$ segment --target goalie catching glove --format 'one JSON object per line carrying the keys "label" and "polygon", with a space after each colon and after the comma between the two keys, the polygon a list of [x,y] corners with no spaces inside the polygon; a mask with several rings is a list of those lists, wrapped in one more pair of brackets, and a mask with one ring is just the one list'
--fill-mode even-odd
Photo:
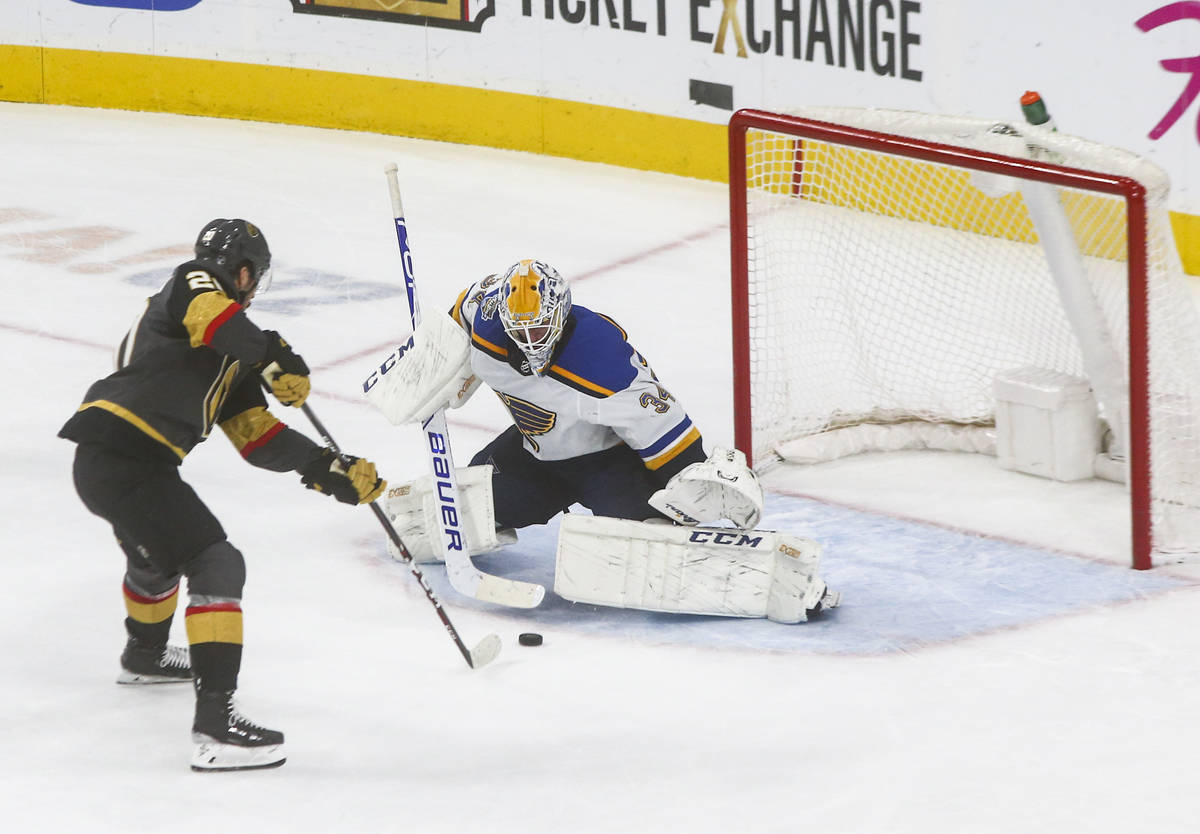
{"label": "goalie catching glove", "polygon": [[267,341],[267,351],[260,374],[263,379],[270,387],[274,395],[283,405],[300,407],[306,399],[310,391],[309,368],[303,359],[293,351],[286,341],[276,331],[264,331]]}
{"label": "goalie catching glove", "polygon": [[425,317],[415,331],[410,342],[385,359],[369,376],[363,384],[363,390],[369,402],[382,412],[392,424],[399,425],[415,421],[424,422],[441,408],[457,408],[467,401],[481,383],[470,369],[468,336],[448,314],[439,312]]}
{"label": "goalie catching glove", "polygon": [[745,456],[740,450],[717,447],[707,460],[687,466],[673,477],[664,488],[657,491],[649,499],[649,505],[680,524],[693,525],[728,519],[743,529],[751,529],[757,526],[763,506],[763,492],[755,473],[747,467]]}
{"label": "goalie catching glove", "polygon": [[[377,499],[386,487],[386,481],[378,477],[375,465],[368,460],[348,455],[337,456],[331,449],[324,448],[318,457],[301,471],[302,483],[309,488],[332,496],[342,503],[353,504],[368,503]],[[342,457],[348,463],[348,467],[342,463]]]}

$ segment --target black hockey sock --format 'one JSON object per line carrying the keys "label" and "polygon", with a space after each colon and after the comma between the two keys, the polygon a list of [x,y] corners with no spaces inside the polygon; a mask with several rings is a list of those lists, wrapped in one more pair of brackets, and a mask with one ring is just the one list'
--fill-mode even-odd
{"label": "black hockey sock", "polygon": [[231,692],[236,689],[242,653],[242,614],[239,602],[223,601],[189,606],[186,613],[186,623],[190,646],[192,668],[198,690]]}
{"label": "black hockey sock", "polygon": [[191,664],[197,689],[209,692],[232,692],[237,688],[242,650],[241,644],[217,643],[202,643],[190,645]]}

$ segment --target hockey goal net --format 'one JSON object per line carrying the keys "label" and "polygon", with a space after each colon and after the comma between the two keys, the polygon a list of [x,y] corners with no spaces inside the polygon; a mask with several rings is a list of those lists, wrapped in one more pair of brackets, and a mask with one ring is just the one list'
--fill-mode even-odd
{"label": "hockey goal net", "polygon": [[1130,498],[1133,565],[1140,569],[1200,552],[1200,319],[1174,245],[1166,209],[1167,177],[1155,165],[1127,152],[1028,125],[896,111],[820,107],[787,115],[741,110],[730,121],[730,158],[735,441],[760,471],[783,461],[812,463],[866,451],[923,448],[996,453],[997,379],[1013,372],[1082,381],[1098,412],[1095,475],[1127,483]]}

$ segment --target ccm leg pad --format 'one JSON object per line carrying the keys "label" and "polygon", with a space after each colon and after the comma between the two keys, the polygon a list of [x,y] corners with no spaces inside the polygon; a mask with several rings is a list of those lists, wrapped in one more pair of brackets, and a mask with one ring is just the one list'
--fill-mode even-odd
{"label": "ccm leg pad", "polygon": [[571,514],[562,519],[556,559],[555,592],[572,601],[643,610],[741,617],[764,617],[780,623],[802,623],[826,596],[827,586],[818,576],[821,547],[815,542],[785,533],[761,530],[737,530],[725,527],[693,527]]}
{"label": "ccm leg pad", "polygon": [[[492,465],[456,468],[459,511],[441,500],[442,491],[448,482],[428,475],[388,490],[381,506],[416,563],[441,563],[443,558],[438,537],[441,525],[447,521],[454,522],[456,512],[461,512],[465,518],[456,519],[466,538],[466,551],[473,556],[516,541],[516,534],[510,529],[496,530],[492,486]],[[388,536],[387,549],[393,559],[402,560],[399,550]]]}

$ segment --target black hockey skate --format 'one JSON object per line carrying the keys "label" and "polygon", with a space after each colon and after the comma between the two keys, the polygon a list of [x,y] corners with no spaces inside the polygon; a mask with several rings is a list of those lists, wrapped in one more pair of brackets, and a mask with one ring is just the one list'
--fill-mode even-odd
{"label": "black hockey skate", "polygon": [[141,685],[150,684],[191,682],[193,678],[188,648],[173,646],[145,646],[130,637],[120,658],[122,670],[116,683]]}
{"label": "black hockey skate", "polygon": [[202,690],[197,692],[196,710],[191,739],[195,745],[191,765],[195,771],[224,771],[269,768],[282,765],[286,760],[283,749],[284,736],[281,732],[264,728],[251,722],[239,713],[233,699],[233,692],[207,692]]}

